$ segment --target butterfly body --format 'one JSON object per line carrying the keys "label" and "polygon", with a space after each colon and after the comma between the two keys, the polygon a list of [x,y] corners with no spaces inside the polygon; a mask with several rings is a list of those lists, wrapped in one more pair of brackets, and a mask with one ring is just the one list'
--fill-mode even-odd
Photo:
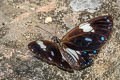
{"label": "butterfly body", "polygon": [[53,42],[45,40],[38,41],[34,41],[28,44],[29,49],[40,59],[41,59],[51,64],[55,65],[64,70],[71,71],[75,70],[79,70],[85,68],[89,66],[93,63],[94,58],[97,56],[100,49],[105,43],[108,39],[111,32],[113,23],[112,20],[111,16],[99,16],[101,17],[94,18],[85,23],[81,24],[78,26],[74,28],[65,35],[61,40],[55,36],[54,35]]}

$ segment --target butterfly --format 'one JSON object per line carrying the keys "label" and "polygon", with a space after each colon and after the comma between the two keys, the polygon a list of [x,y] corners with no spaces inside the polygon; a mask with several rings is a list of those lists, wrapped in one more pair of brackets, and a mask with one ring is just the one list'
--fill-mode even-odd
{"label": "butterfly", "polygon": [[52,41],[45,40],[41,40],[33,41],[28,44],[28,48],[34,53],[36,58],[40,59],[50,64],[55,65],[61,69],[62,69],[69,72],[73,72],[75,70],[80,70],[85,68],[88,67],[93,64],[93,61],[98,54],[101,48],[106,42],[109,39],[113,24],[112,17],[110,15],[107,15],[103,16],[99,16],[95,18],[88,20],[88,21],[77,26],[71,30],[61,39],[55,36],[53,36]]}

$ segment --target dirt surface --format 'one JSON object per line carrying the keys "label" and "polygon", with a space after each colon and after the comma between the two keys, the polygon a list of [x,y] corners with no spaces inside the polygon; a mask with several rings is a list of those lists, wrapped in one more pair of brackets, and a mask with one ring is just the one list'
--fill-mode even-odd
{"label": "dirt surface", "polygon": [[[120,80],[120,20],[120,8],[119,3],[120,5],[120,0],[116,1],[117,0],[104,0],[102,5],[98,10],[93,13],[92,13],[85,11],[80,11],[76,12],[71,9],[69,5],[69,1],[71,0],[0,0],[0,80]],[[81,23],[86,21],[94,17],[103,15],[105,14],[110,14],[114,18],[114,22],[113,31],[110,39],[103,47],[93,65],[90,67],[80,71],[76,71],[73,73],[69,73],[61,70],[55,66],[49,65],[46,63],[33,57],[33,56],[27,47],[28,43],[34,40],[43,39],[51,40],[52,35],[51,35],[44,30],[46,30],[60,38],[70,29]]]}

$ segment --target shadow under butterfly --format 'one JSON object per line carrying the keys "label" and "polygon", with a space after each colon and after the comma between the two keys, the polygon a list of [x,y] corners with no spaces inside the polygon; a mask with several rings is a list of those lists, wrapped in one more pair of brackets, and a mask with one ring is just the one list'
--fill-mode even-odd
{"label": "shadow under butterfly", "polygon": [[52,41],[42,40],[34,41],[28,44],[28,48],[34,53],[37,58],[49,63],[55,65],[60,68],[64,70],[69,72],[73,72],[73,70],[80,70],[85,68],[89,66],[93,63],[93,61],[98,54],[101,48],[109,38],[112,28],[113,24],[112,17],[108,15],[104,15],[106,16],[100,16],[92,19],[74,28],[70,31],[61,39],[60,39],[55,36],[53,36],[53,43]]}

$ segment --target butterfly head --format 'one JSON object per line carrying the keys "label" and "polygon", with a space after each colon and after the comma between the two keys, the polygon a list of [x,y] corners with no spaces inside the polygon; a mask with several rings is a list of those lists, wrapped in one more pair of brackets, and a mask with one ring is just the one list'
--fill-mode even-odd
{"label": "butterfly head", "polygon": [[57,36],[53,36],[51,39],[52,41],[56,43],[60,43],[61,41]]}

